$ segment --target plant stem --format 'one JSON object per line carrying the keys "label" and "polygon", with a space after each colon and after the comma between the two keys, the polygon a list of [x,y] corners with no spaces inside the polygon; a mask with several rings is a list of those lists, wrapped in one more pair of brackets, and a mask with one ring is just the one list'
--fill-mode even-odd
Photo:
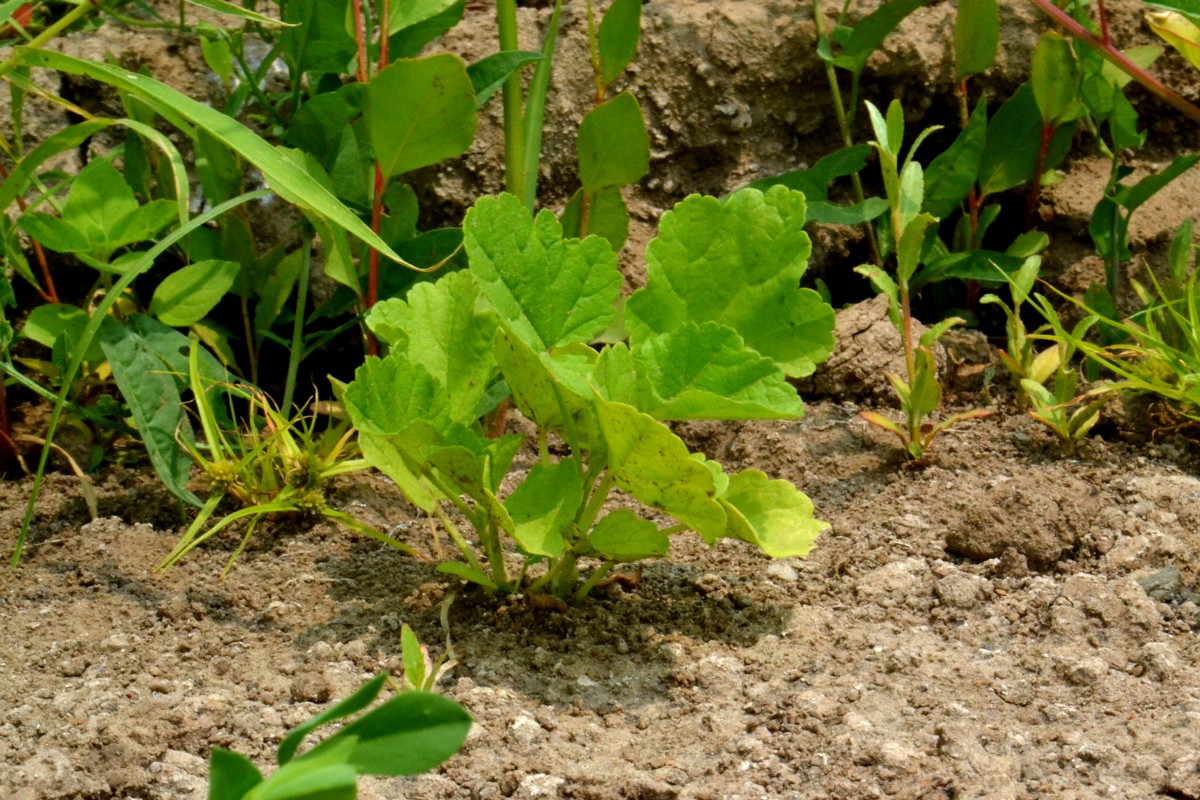
{"label": "plant stem", "polygon": [[602,579],[610,572],[614,565],[614,562],[605,562],[591,574],[575,594],[573,599],[575,603],[582,602]]}
{"label": "plant stem", "polygon": [[[36,239],[31,240],[42,276],[46,284],[46,289],[35,285],[35,289],[45,302],[55,304],[59,302],[56,289],[44,250]],[[24,213],[28,206],[23,196],[17,195],[16,201],[20,210]],[[10,174],[3,164],[0,164],[0,179],[7,180]]]}
{"label": "plant stem", "polygon": [[302,237],[302,249],[300,273],[298,277],[296,307],[288,366],[281,408],[286,416],[292,410],[299,364],[303,353],[303,334],[309,284],[311,263],[312,234],[306,223]]}
{"label": "plant stem", "polygon": [[1043,124],[1034,173],[1030,186],[1025,217],[1025,230],[1030,231],[1033,226],[1033,215],[1036,209],[1046,160],[1049,147],[1057,128],[1054,124]]}
{"label": "plant stem", "polygon": [[[515,72],[507,78],[503,88],[504,127],[505,135],[505,182],[506,190],[522,200],[527,200],[525,181],[525,134],[522,107],[522,87],[519,73]],[[500,51],[514,51],[519,49],[516,8],[516,0],[497,0],[496,7]]]}
{"label": "plant stem", "polygon": [[1132,61],[1104,38],[1098,37],[1049,0],[1030,0],[1076,38],[1096,51],[1104,58],[1135,79],[1153,94],[1176,109],[1195,122],[1200,123],[1200,109],[1163,84],[1159,80]]}
{"label": "plant stem", "polygon": [[[835,68],[831,62],[826,61],[824,64],[838,126],[844,147],[852,147],[853,140],[848,117],[842,98]],[[873,226],[869,220],[862,223],[871,251],[872,262],[877,266],[882,265]],[[813,0],[813,17],[818,39],[825,37],[824,17],[819,0]],[[859,204],[865,203],[865,193],[858,173],[852,173],[851,178],[854,200]]]}

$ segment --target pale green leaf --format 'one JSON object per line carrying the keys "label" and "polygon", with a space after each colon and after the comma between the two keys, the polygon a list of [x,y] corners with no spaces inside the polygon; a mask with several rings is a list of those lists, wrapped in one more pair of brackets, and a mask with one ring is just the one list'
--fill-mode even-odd
{"label": "pale green leaf", "polygon": [[570,459],[557,462],[535,464],[524,480],[503,503],[513,524],[512,536],[526,553],[558,558],[563,554],[567,545],[563,535],[564,528],[573,520],[584,500],[584,479],[575,460]]}
{"label": "pale green leaf", "polygon": [[404,352],[392,352],[386,359],[370,358],[356,371],[354,381],[347,387],[344,398],[347,412],[356,427],[363,432],[385,435],[400,433],[413,422],[424,421],[431,423],[437,430],[447,430],[450,420],[449,398],[443,384],[430,374],[427,368],[410,360]]}
{"label": "pale green leaf", "polygon": [[587,342],[603,331],[613,320],[622,280],[615,256],[606,241],[596,236],[581,240],[563,240],[561,227],[551,212],[543,210],[535,221],[518,198],[508,194],[480,199],[464,220],[464,241],[469,257],[471,270],[485,296],[519,336],[538,351],[570,342]]}
{"label": "pale green leaf", "polygon": [[810,499],[787,481],[771,479],[758,470],[744,470],[731,476],[729,487],[719,499],[727,514],[728,524],[726,535],[749,542],[773,558],[806,556],[818,537],[829,525],[813,518],[813,505]]}
{"label": "pale green leaf", "polygon": [[735,330],[750,347],[778,363],[786,375],[793,377],[810,374],[833,350],[834,310],[814,291],[799,287],[812,246],[804,230],[805,206],[803,195],[778,185],[765,194],[753,189],[741,189],[723,203],[711,197],[690,196],[661,218],[659,235],[647,248],[647,286],[632,295],[625,310],[633,341],[667,333],[688,321],[717,321]]}
{"label": "pale green leaf", "polygon": [[716,489],[712,473],[705,465],[690,457],[686,445],[662,423],[628,405],[605,401],[597,397],[596,401],[600,427],[607,446],[610,473],[616,484],[642,502],[669,514],[710,540],[721,535],[726,525],[725,512],[715,498]]}
{"label": "pale green leaf", "polygon": [[641,341],[633,352],[647,397],[641,407],[657,419],[776,419],[795,418],[803,415],[803,406],[798,395],[776,363],[744,345],[742,338],[731,329],[714,322],[698,323],[688,321],[672,332]]}
{"label": "pale green leaf", "polygon": [[493,311],[478,308],[480,293],[472,275],[466,271],[451,273],[432,283],[419,283],[410,290],[405,301],[393,300],[375,307],[367,319],[372,331],[383,326],[387,339],[395,345],[400,331],[407,342],[407,355],[412,362],[423,365],[446,389],[450,400],[450,419],[465,423],[475,420],[475,411],[483,397],[496,366],[491,347],[499,320]]}
{"label": "pale green leaf", "polygon": [[618,562],[630,562],[665,556],[669,549],[669,537],[652,522],[641,518],[628,509],[619,509],[608,514],[600,520],[588,535],[588,544],[601,558]]}

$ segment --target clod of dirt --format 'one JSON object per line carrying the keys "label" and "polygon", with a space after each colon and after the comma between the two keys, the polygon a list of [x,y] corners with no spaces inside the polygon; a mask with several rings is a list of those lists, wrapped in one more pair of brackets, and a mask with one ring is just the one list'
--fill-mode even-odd
{"label": "clod of dirt", "polygon": [[977,560],[999,558],[1011,547],[1034,568],[1049,568],[1079,543],[1081,530],[1085,528],[1089,513],[1085,506],[1088,489],[1082,482],[1069,478],[1052,485],[1030,483],[1027,476],[1002,481],[990,498],[990,503],[980,504],[977,494],[960,506],[961,520],[947,530],[946,545],[948,552]]}
{"label": "clod of dirt", "polygon": [[[814,374],[800,381],[798,386],[802,395],[837,397],[844,400],[857,400],[877,403],[889,402],[894,392],[886,374],[905,375],[906,367],[901,338],[888,316],[888,302],[886,296],[878,296],[838,311],[835,331],[836,349],[828,360],[819,366]],[[932,349],[940,371],[945,368],[945,352],[938,343]],[[918,338],[927,330],[920,322],[913,319],[913,337]]]}

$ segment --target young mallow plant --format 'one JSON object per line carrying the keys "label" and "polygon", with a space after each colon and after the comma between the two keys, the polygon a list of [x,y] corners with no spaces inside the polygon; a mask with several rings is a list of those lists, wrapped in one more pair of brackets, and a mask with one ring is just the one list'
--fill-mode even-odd
{"label": "young mallow plant", "polygon": [[[803,194],[778,186],[767,193],[745,188],[724,200],[692,195],[663,216],[658,237],[647,247],[647,285],[628,298],[618,324],[622,278],[609,242],[599,237],[564,239],[559,221],[547,210],[535,217],[511,194],[480,199],[463,223],[470,268],[412,288],[406,299],[381,302],[367,319],[374,333],[390,346],[386,358],[369,358],[345,392],[346,409],[359,430],[362,455],[393,479],[415,505],[438,519],[461,555],[439,569],[497,592],[550,592],[564,599],[582,600],[616,564],[667,556],[672,535],[694,530],[710,545],[723,538],[744,539],[772,557],[804,556],[827,525],[814,518],[811,500],[790,483],[751,469],[731,473],[685,444],[665,423],[677,420],[791,419],[803,415],[802,402],[787,379],[807,375],[833,351],[834,312],[815,291],[799,288],[810,251]],[[489,439],[477,420],[509,392],[520,411],[536,426],[538,459],[527,471],[511,466],[524,439],[511,434]],[[619,493],[639,502],[648,515],[607,502]],[[521,560],[507,556],[509,540]]]}

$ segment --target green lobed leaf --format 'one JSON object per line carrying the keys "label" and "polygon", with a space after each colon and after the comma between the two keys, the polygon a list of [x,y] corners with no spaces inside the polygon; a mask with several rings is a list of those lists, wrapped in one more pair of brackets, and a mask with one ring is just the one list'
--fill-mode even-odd
{"label": "green lobed leaf", "polygon": [[242,268],[236,261],[208,260],[199,262],[180,268],[165,278],[155,291],[150,304],[150,313],[164,324],[177,327],[188,326],[198,321],[211,311],[232,287]]}
{"label": "green lobed leaf", "polygon": [[627,509],[618,509],[606,515],[596,524],[587,537],[588,545],[603,559],[618,562],[631,562],[666,556],[669,549],[669,537],[652,522],[641,518],[635,513]]}
{"label": "green lobed leaf", "polygon": [[810,499],[789,482],[782,480],[773,480],[759,470],[745,470],[731,475],[729,485],[719,499],[727,514],[728,524],[725,535],[749,542],[771,557],[778,558],[806,556],[821,532],[829,528],[829,524],[813,518],[813,505]]}
{"label": "green lobed leaf", "polygon": [[449,416],[452,421],[467,423],[475,420],[475,411],[482,399],[496,367],[492,349],[498,318],[492,310],[478,308],[480,293],[472,273],[465,271],[447,274],[434,283],[419,283],[409,291],[406,301],[390,300],[375,307],[368,317],[368,326],[374,331],[378,326],[386,329],[386,337],[396,347],[397,332],[403,333],[409,360],[426,368],[445,388],[449,398]]}
{"label": "green lobed leaf", "polygon": [[587,342],[599,334],[612,322],[622,280],[615,256],[606,241],[598,237],[563,241],[560,223],[545,209],[534,220],[522,203],[510,194],[481,198],[465,217],[463,232],[471,269],[482,292],[517,334],[535,349],[540,350],[571,342]]}
{"label": "green lobed leaf", "polygon": [[[562,378],[563,368],[555,369],[548,354],[535,352],[522,339],[505,328],[501,328],[496,337],[494,352],[503,374],[511,389],[514,400],[523,414],[537,423],[539,427],[560,432],[572,439],[572,446],[584,448],[589,446],[592,423],[588,419],[591,404],[590,398],[575,391]],[[570,437],[569,426],[575,435]]]}
{"label": "green lobed leaf", "polygon": [[632,93],[625,91],[593,108],[584,117],[579,127],[577,145],[581,182],[586,192],[594,193],[608,187],[627,185],[637,182],[649,171],[649,138],[640,106]]}
{"label": "green lobed leaf", "polygon": [[812,246],[804,231],[805,203],[802,195],[779,185],[763,193],[753,189],[738,190],[723,203],[712,197],[690,196],[661,217],[659,236],[647,246],[647,286],[632,295],[625,310],[633,342],[672,331],[687,321],[717,321],[735,330],[748,346],[777,362],[788,377],[806,376],[833,351],[834,312],[815,291],[798,288]]}
{"label": "green lobed leaf", "polygon": [[305,757],[316,756],[337,745],[338,740],[345,738],[357,739],[348,763],[362,774],[392,776],[420,774],[440,764],[459,750],[473,722],[462,706],[446,697],[426,692],[405,692],[368,713],[310,751]]}
{"label": "green lobed leaf", "polygon": [[444,385],[432,375],[426,367],[411,360],[405,352],[392,352],[385,359],[369,358],[357,369],[354,380],[347,387],[344,398],[346,410],[357,429],[362,432],[386,436],[404,431],[411,423],[419,421],[430,422],[438,432],[446,430],[450,422],[450,401]]}
{"label": "green lobed leaf", "polygon": [[662,423],[628,405],[606,401],[596,396],[596,403],[599,425],[607,447],[610,473],[617,485],[642,502],[670,514],[711,541],[723,534],[726,526],[726,513],[715,498],[716,490],[713,475],[705,465],[690,457],[686,445]]}
{"label": "green lobed leaf", "polygon": [[997,0],[959,0],[955,21],[954,37],[956,78],[960,81],[965,78],[986,71],[995,59],[998,46],[1000,25]]}
{"label": "green lobed leaf", "polygon": [[640,33],[642,0],[614,0],[601,20],[597,36],[600,61],[601,80],[606,85],[612,83],[626,68],[636,53]]}
{"label": "green lobed leaf", "polygon": [[646,396],[639,406],[657,419],[670,420],[697,419],[786,419],[802,416],[803,407],[798,395],[774,361],[745,346],[743,339],[732,329],[714,322],[698,323],[689,321],[673,331],[639,342],[633,353]]}
{"label": "green lobed leaf", "polygon": [[378,73],[368,84],[363,97],[363,116],[377,162],[386,179],[460,155],[469,148],[474,139],[476,124],[475,92],[463,61],[449,53],[422,58],[397,60]]}
{"label": "green lobed leaf", "polygon": [[562,533],[578,512],[584,501],[584,479],[574,458],[551,463],[539,462],[533,466],[523,481],[503,503],[513,526],[510,533],[524,551],[529,554],[557,558],[563,555],[568,545]]}

